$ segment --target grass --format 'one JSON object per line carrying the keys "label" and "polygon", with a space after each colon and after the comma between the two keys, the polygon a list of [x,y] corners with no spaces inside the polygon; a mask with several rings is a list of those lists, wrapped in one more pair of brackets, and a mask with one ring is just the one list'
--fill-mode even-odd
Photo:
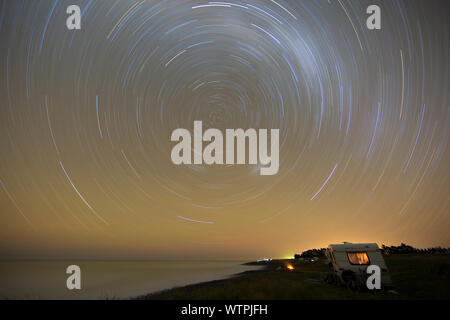
{"label": "grass", "polygon": [[386,262],[391,272],[391,276],[393,283],[399,292],[407,299],[450,299],[450,255],[445,255],[441,254],[431,255],[407,254],[409,255],[394,255],[385,257]]}
{"label": "grass", "polygon": [[[380,299],[450,299],[450,255],[419,255],[394,255],[385,257],[395,289],[399,294],[378,290],[362,292],[353,291],[343,287],[324,283],[323,279],[329,270],[323,259],[316,262],[308,262],[289,260],[276,260],[266,263],[266,270],[245,272],[233,278],[202,283],[176,288],[138,297],[138,299],[162,299],[166,300],[179,299],[225,300],[230,299],[287,299],[316,299],[320,300],[349,299],[375,300]],[[289,272],[285,267],[288,263],[293,265],[295,269]],[[276,270],[280,266],[284,267],[280,270]]]}

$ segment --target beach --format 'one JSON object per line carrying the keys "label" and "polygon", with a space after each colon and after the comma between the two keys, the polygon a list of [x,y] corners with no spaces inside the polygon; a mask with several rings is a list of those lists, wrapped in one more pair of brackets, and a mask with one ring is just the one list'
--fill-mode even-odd
{"label": "beach", "polygon": [[[278,300],[381,300],[428,299],[450,299],[450,258],[449,254],[437,255],[415,254],[407,254],[403,255],[393,255],[385,257],[394,285],[393,290],[354,291],[340,286],[325,283],[324,279],[328,272],[328,262],[324,259],[320,259],[314,262],[290,259],[274,260],[267,262],[253,262],[246,265],[256,265],[264,267],[256,271],[248,271],[227,279],[205,282],[139,296],[135,299],[174,300],[253,300],[257,299]],[[286,266],[293,266],[291,270]]]}

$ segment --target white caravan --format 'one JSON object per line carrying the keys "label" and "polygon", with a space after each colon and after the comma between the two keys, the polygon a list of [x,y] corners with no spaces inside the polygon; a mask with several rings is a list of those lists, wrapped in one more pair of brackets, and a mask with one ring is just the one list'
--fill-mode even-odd
{"label": "white caravan", "polygon": [[330,244],[326,250],[326,255],[329,261],[332,272],[327,279],[329,282],[340,283],[355,288],[364,288],[366,284],[366,280],[369,275],[367,274],[366,270],[369,265],[378,265],[381,271],[381,283],[382,287],[388,287],[392,285],[389,273],[383,257],[377,243],[351,243],[345,242],[342,244]]}

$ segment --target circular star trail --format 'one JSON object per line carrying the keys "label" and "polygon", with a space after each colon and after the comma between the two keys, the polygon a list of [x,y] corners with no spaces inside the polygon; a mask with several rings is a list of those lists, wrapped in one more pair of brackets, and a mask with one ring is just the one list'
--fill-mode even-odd
{"label": "circular star trail", "polygon": [[[448,199],[449,183],[449,45],[448,4],[444,1],[381,1],[381,30],[369,30],[366,25],[368,1],[133,1],[5,1],[1,3],[0,48],[0,181],[1,251],[3,256],[37,253],[62,256],[67,248],[83,256],[146,256],[165,257],[182,254],[191,257],[280,255],[303,247],[324,245],[333,241],[405,242],[427,246],[448,244],[450,220]],[[280,170],[275,176],[260,176],[260,165],[174,165],[171,161],[171,132],[179,127],[193,131],[194,119],[203,121],[203,128],[280,129]],[[81,8],[81,30],[68,30],[66,8],[74,3]]]}

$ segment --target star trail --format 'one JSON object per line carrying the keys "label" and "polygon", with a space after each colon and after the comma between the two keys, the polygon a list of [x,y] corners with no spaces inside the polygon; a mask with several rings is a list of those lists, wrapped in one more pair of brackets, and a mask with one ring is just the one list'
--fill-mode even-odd
{"label": "star trail", "polygon": [[[404,242],[421,247],[450,244],[449,168],[450,87],[448,1],[329,1],[236,0],[230,1],[60,0],[14,1],[0,1],[0,218],[0,257],[69,256],[91,257],[200,258],[280,256],[341,241],[392,243]],[[274,176],[260,176],[261,163],[242,165],[174,165],[171,160],[171,132],[178,128],[192,128],[193,121],[202,121],[204,129],[217,128],[224,132],[226,128],[279,128],[279,172]],[[366,8],[374,3],[381,8],[381,30],[368,30]],[[66,7],[77,4],[81,10],[81,30],[68,30]]]}

